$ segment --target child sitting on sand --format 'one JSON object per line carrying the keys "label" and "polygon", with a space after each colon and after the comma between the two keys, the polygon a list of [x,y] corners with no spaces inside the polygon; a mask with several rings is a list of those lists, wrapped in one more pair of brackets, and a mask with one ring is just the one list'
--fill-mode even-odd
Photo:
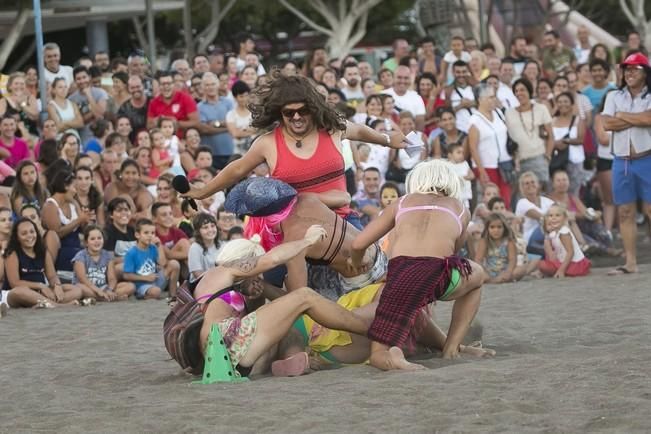
{"label": "child sitting on sand", "polygon": [[45,248],[44,243],[36,225],[33,221],[23,217],[18,220],[12,229],[10,240],[5,255],[5,266],[6,274],[4,290],[9,290],[7,301],[11,307],[54,307],[58,304],[78,304],[82,296],[82,291],[77,285],[61,284],[57,275],[52,258]]}
{"label": "child sitting on sand", "polygon": [[[423,367],[407,361],[401,349],[414,325],[417,315],[421,308],[437,300],[447,301],[455,300],[450,328],[442,352],[443,358],[455,358],[459,356],[460,346],[478,309],[485,276],[482,266],[454,255],[464,243],[469,217],[468,213],[460,201],[463,187],[461,180],[450,163],[442,160],[434,160],[417,164],[408,175],[406,181],[407,194],[397,202],[385,209],[381,216],[372,221],[354,241],[352,247],[351,267],[358,268],[362,265],[365,250],[389,231],[394,228],[395,236],[389,252],[389,261],[385,287],[380,298],[374,319],[367,336],[372,340],[370,364],[382,370],[398,369],[413,370]],[[485,354],[492,355],[493,351],[487,350]]]}
{"label": "child sitting on sand", "polygon": [[85,248],[77,253],[73,259],[73,283],[80,287],[84,296],[106,301],[125,300],[135,292],[135,285],[130,282],[118,282],[116,275],[111,253],[103,249],[104,241],[103,233],[100,227],[95,225],[88,225],[83,232]]}
{"label": "child sitting on sand", "polygon": [[538,265],[540,270],[544,276],[549,277],[562,278],[566,276],[575,277],[588,275],[592,264],[584,255],[577,240],[574,236],[568,225],[568,214],[566,209],[560,205],[554,204],[548,210],[543,219],[543,225],[546,234],[544,244],[545,257]]}
{"label": "child sitting on sand", "polygon": [[178,261],[167,261],[161,242],[155,235],[155,225],[150,219],[138,219],[135,229],[136,245],[129,250],[124,259],[123,269],[124,279],[134,283],[136,287],[135,295],[139,299],[158,299],[163,291],[169,286],[170,298],[175,298],[180,269]]}
{"label": "child sitting on sand", "polygon": [[474,260],[483,266],[489,276],[488,283],[503,283],[516,281],[521,279],[526,273],[526,267],[517,265],[517,247],[515,237],[504,216],[498,213],[491,213],[487,219],[485,225]]}

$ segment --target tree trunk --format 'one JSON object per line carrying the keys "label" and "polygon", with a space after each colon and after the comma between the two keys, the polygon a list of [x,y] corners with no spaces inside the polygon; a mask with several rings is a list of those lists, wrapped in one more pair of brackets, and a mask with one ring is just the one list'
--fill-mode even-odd
{"label": "tree trunk", "polygon": [[193,40],[191,18],[192,4],[192,0],[184,0],[183,17],[183,21],[184,41],[186,49],[186,57],[190,62],[193,57],[195,53],[194,51],[195,45]]}
{"label": "tree trunk", "polygon": [[13,50],[20,39],[27,20],[31,15],[32,10],[24,8],[17,12],[17,17],[10,31],[0,47],[0,70],[4,69],[6,63]]}
{"label": "tree trunk", "polygon": [[307,2],[311,8],[320,14],[327,26],[320,25],[311,19],[288,0],[280,0],[281,4],[311,28],[329,37],[326,46],[331,57],[340,59],[346,56],[356,44],[360,42],[366,33],[366,26],[369,11],[380,3],[380,0],[353,0],[350,4],[345,0],[339,0],[336,5],[332,2],[325,2],[321,0],[311,0]]}

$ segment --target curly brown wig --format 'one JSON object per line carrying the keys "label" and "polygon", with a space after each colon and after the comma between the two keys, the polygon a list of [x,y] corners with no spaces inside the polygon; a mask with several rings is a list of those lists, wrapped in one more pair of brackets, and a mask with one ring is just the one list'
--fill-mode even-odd
{"label": "curly brown wig", "polygon": [[346,120],[344,116],[328,105],[324,98],[307,78],[300,76],[286,76],[281,74],[280,70],[276,68],[270,74],[271,78],[268,82],[256,88],[253,92],[251,102],[248,107],[252,114],[252,120],[251,125],[255,128],[266,130],[270,129],[278,122],[282,121],[281,109],[288,104],[297,103],[304,103],[309,109],[315,125],[318,129],[327,131],[331,133],[337,130],[346,130]]}

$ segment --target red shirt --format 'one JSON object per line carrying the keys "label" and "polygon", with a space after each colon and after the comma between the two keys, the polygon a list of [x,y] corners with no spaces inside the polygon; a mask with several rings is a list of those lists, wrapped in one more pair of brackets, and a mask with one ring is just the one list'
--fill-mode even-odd
{"label": "red shirt", "polygon": [[177,242],[183,239],[188,239],[187,235],[181,230],[176,227],[171,227],[166,235],[162,235],[156,228],[156,235],[160,240],[163,246],[170,248],[174,247]]}
{"label": "red shirt", "polygon": [[[169,104],[164,101],[162,95],[160,95],[151,100],[148,108],[147,115],[148,118],[157,118],[161,116],[174,118],[178,121],[184,121],[188,120],[188,115],[197,111],[197,105],[193,98],[188,94],[184,92],[174,91],[172,98]],[[183,137],[183,129],[179,128],[177,132],[177,137]]]}
{"label": "red shirt", "polygon": [[29,148],[26,142],[19,138],[15,137],[12,145],[10,146],[6,144],[0,138],[0,148],[6,149],[11,155],[3,160],[9,166],[15,169],[21,161],[29,159],[30,155]]}
{"label": "red shirt", "polygon": [[[286,143],[280,127],[274,131],[277,154],[276,166],[271,176],[290,185],[299,192],[309,192],[320,193],[332,190],[347,191],[344,170],[344,163],[342,154],[337,148],[328,132],[320,129],[317,148],[312,157],[306,159],[298,157],[290,151]],[[344,219],[351,212],[350,206],[346,206],[333,210]]]}

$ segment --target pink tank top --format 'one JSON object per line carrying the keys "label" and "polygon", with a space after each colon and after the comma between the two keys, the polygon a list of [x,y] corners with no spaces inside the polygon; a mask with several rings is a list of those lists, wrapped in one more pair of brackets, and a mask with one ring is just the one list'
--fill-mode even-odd
{"label": "pink tank top", "polygon": [[[307,159],[298,157],[290,151],[286,143],[280,127],[274,130],[277,154],[276,164],[271,176],[290,185],[299,192],[309,192],[320,193],[332,190],[347,191],[344,170],[344,162],[342,154],[336,147],[327,131],[320,130],[318,140],[317,148],[313,156]],[[351,210],[349,205],[341,208],[334,210],[339,216],[344,217],[350,214]]]}

